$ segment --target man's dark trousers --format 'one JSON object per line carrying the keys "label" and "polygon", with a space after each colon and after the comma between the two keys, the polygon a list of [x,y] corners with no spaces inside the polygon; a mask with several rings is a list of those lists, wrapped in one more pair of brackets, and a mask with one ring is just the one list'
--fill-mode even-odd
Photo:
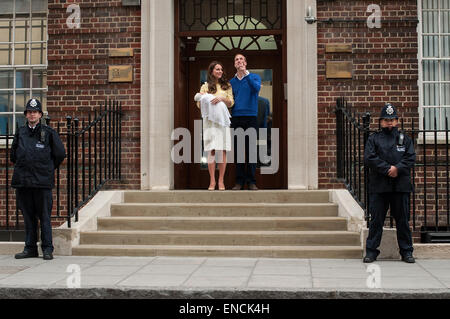
{"label": "man's dark trousers", "polygon": [[38,231],[38,220],[40,221],[41,231],[41,247],[43,252],[48,252],[52,253],[54,249],[52,242],[51,214],[53,201],[52,196],[52,189],[36,188],[17,188],[16,195],[19,207],[23,214],[24,218],[26,235],[25,242],[25,250],[32,252],[37,252]]}
{"label": "man's dark trousers", "polygon": [[381,242],[383,227],[389,206],[391,213],[395,220],[397,231],[397,239],[400,252],[402,256],[408,253],[412,253],[413,249],[411,231],[409,225],[410,216],[409,211],[409,203],[410,193],[392,192],[394,193],[371,193],[369,196],[369,208],[371,215],[371,219],[369,227],[369,234],[366,243],[366,253],[376,257],[381,252],[377,249]]}
{"label": "man's dark trousers", "polygon": [[[237,143],[237,138],[235,135],[234,140],[234,161],[236,164],[236,183],[243,186],[246,184],[250,185],[252,184],[256,184],[255,174],[256,170],[256,163],[249,163],[250,159],[257,159],[257,154],[249,154],[250,149],[251,150],[256,152],[256,147],[250,147],[250,143],[248,135],[245,138],[245,163],[238,163],[238,152],[237,148],[239,143]],[[258,125],[256,116],[235,116],[237,117],[232,117],[231,122],[232,120],[231,127],[235,130],[241,127],[245,131],[250,128],[254,128],[256,133]]]}

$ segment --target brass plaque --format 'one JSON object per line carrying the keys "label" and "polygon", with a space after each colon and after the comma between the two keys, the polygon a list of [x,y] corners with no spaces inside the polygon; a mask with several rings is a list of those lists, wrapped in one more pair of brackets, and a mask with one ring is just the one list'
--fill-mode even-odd
{"label": "brass plaque", "polygon": [[353,65],[351,61],[339,61],[337,62],[333,61],[330,61],[326,62],[326,75],[327,79],[351,79],[352,77],[352,73]]}
{"label": "brass plaque", "polygon": [[326,53],[352,53],[352,44],[326,44]]}
{"label": "brass plaque", "polygon": [[133,57],[134,53],[133,48],[114,48],[109,50],[109,57]]}
{"label": "brass plaque", "polygon": [[115,65],[113,66],[108,66],[109,76],[109,82],[132,82],[133,80],[133,69],[132,65],[123,65],[125,66],[119,65]]}

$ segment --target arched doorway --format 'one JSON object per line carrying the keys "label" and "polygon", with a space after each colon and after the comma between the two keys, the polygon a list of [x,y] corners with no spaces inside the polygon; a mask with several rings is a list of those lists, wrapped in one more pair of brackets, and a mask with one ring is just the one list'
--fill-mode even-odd
{"label": "arched doorway", "polygon": [[[206,0],[175,0],[175,77],[174,126],[188,128],[191,134],[192,155],[191,163],[176,164],[174,168],[174,189],[202,189],[207,187],[209,179],[206,162],[202,161],[196,163],[195,158],[205,159],[205,154],[202,147],[195,149],[195,120],[201,119],[201,115],[192,98],[206,80],[206,70],[211,60],[218,60],[223,63],[229,80],[235,73],[233,59],[236,53],[243,53],[247,58],[249,71],[260,74],[262,80],[262,89],[259,95],[268,100],[270,105],[268,110],[261,108],[260,127],[268,129],[267,139],[258,138],[259,147],[265,147],[269,156],[272,142],[278,143],[278,168],[274,174],[261,174],[261,167],[271,164],[259,159],[257,174],[257,186],[263,189],[287,189],[287,105],[285,87],[287,81],[286,62],[286,31],[284,15],[286,9],[285,0],[268,0],[248,1],[232,0],[228,1]],[[234,164],[228,165],[225,183],[228,189],[234,185]],[[274,142],[271,133],[273,129],[278,129],[278,139]]]}

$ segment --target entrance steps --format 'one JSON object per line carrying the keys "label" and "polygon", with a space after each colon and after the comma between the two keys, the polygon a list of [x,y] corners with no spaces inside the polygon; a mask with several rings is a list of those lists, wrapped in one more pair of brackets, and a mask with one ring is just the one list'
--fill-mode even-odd
{"label": "entrance steps", "polygon": [[124,203],[111,205],[111,216],[98,218],[96,231],[80,232],[80,245],[72,248],[72,255],[131,256],[192,256],[257,257],[300,258],[361,258],[362,254],[360,233],[347,231],[347,219],[338,215],[338,205],[329,202],[329,191],[262,191],[213,191],[124,192]]}

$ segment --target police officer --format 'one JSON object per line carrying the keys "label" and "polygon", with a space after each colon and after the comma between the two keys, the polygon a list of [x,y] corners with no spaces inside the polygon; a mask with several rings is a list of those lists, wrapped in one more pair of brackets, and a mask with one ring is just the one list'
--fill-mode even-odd
{"label": "police officer", "polygon": [[397,112],[394,106],[387,103],[381,112],[380,119],[381,130],[370,136],[366,144],[364,157],[365,163],[369,168],[370,172],[369,179],[369,210],[371,217],[369,225],[369,233],[366,243],[366,255],[362,262],[369,263],[375,261],[380,251],[376,248],[380,246],[384,222],[389,207],[392,215],[396,223],[398,244],[403,262],[414,263],[412,238],[409,226],[409,201],[410,193],[413,189],[410,178],[410,170],[414,166],[416,157],[412,140],[397,128],[398,120]]}
{"label": "police officer", "polygon": [[43,115],[41,102],[36,99],[30,99],[27,103],[24,113],[27,120],[26,124],[18,129],[14,137],[11,154],[11,160],[15,165],[11,185],[16,191],[17,203],[24,217],[25,229],[25,247],[23,252],[15,255],[15,259],[38,257],[37,241],[38,227],[38,220],[40,221],[41,237],[41,246],[44,260],[49,260],[53,259],[52,231],[50,218],[52,209],[52,189],[54,185],[54,171],[62,162],[66,156],[64,146],[55,130],[39,122]]}

